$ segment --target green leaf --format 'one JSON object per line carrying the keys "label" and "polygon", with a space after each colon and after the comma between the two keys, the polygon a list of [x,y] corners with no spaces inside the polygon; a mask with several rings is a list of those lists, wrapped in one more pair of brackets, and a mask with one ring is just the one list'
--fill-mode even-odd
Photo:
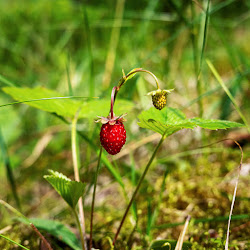
{"label": "green leaf", "polygon": [[[175,249],[175,248],[177,241],[173,240],[159,240],[155,241],[151,244],[150,249],[151,250],[166,250]],[[183,242],[182,250],[191,249],[192,244],[188,242]]]}
{"label": "green leaf", "polygon": [[75,234],[70,230],[63,224],[57,221],[34,218],[29,220],[39,229],[37,230],[43,230],[49,233],[60,240],[61,241],[65,243],[73,249],[76,250],[80,250],[81,248],[80,243]]}
{"label": "green leaf", "polygon": [[[98,99],[96,100],[92,100],[83,104],[81,110],[79,114],[79,118],[85,118],[96,119],[98,115],[99,116],[108,116],[110,109],[110,99],[104,99],[100,100]],[[135,105],[131,102],[126,100],[119,100],[119,98],[118,98],[115,103],[114,108],[114,112],[117,116],[130,112],[130,111],[134,106]]]}
{"label": "green leaf", "polygon": [[182,129],[194,129],[195,127],[199,127],[212,130],[221,129],[233,128],[238,127],[243,127],[244,125],[239,123],[221,120],[207,120],[199,118],[186,119],[185,115],[180,110],[168,107],[161,110],[158,110],[152,107],[148,110],[143,112],[138,116],[140,121],[138,123],[140,127],[149,129],[161,134],[162,135],[168,136]]}
{"label": "green leaf", "polygon": [[68,204],[70,207],[74,209],[79,199],[83,194],[85,186],[82,182],[73,181],[71,180],[61,173],[55,171],[49,170],[49,171],[51,175],[47,175],[43,177],[54,187],[54,188],[60,195]]}
{"label": "green leaf", "polygon": [[[48,112],[55,113],[62,116],[69,117],[73,117],[80,106],[81,102],[76,100],[68,99],[56,99],[54,100],[43,100],[39,101],[27,102],[27,104],[31,106]],[[42,87],[30,88],[5,87],[3,90],[6,93],[12,96],[15,100],[20,101],[25,101],[37,99],[57,97],[62,97],[62,95],[61,94],[51,90]]]}
{"label": "green leaf", "polygon": [[[26,104],[41,110],[56,114],[61,116],[73,118],[80,107],[79,118],[87,118],[94,119],[98,116],[106,116],[109,114],[110,104],[110,99],[106,100],[92,99],[89,101],[84,100],[84,104],[82,100],[68,99],[63,99],[61,94],[55,91],[50,90],[42,87],[30,88],[4,87],[3,91],[11,96],[16,100],[22,102],[26,102]],[[116,104],[114,108],[114,112],[118,115],[128,112],[133,108],[133,103],[125,100],[117,100]],[[52,98],[54,97],[61,97],[61,99],[38,100],[36,99]]]}
{"label": "green leaf", "polygon": [[245,125],[239,123],[223,120],[215,120],[211,119],[207,120],[199,118],[194,118],[189,120],[193,122],[197,125],[196,126],[203,128],[212,130],[223,129],[239,127],[244,127]]}

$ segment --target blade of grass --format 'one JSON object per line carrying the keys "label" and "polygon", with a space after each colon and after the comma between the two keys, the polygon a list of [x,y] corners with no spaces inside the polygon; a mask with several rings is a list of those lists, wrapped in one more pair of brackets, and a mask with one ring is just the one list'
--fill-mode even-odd
{"label": "blade of grass", "polygon": [[236,1],[237,0],[225,0],[227,1],[218,2],[218,4],[214,5],[210,12],[210,14],[212,14],[218,11],[227,6]]}
{"label": "blade of grass", "polygon": [[14,199],[19,210],[21,211],[21,207],[20,200],[18,196],[17,190],[16,183],[13,172],[11,166],[10,161],[7,150],[6,144],[3,137],[1,130],[1,127],[0,129],[0,146],[3,158],[4,166],[5,164],[7,178],[9,182],[12,192]]}
{"label": "blade of grass", "polygon": [[98,162],[97,167],[95,174],[94,187],[92,199],[91,211],[90,228],[90,238],[89,249],[92,249],[92,243],[93,227],[93,217],[94,213],[95,199],[96,189],[97,183],[97,179],[100,168],[101,159],[102,151],[102,146],[101,146],[99,154]]}
{"label": "blade of grass", "polygon": [[[94,96],[95,92],[94,72],[94,62],[92,50],[91,41],[91,33],[90,31],[89,20],[86,6],[83,2],[82,6],[83,18],[84,33],[86,38],[87,51],[88,55],[89,71],[88,69],[89,75],[89,79],[88,83],[89,87],[89,93],[90,97]],[[92,150],[91,146],[88,144],[86,152],[86,162],[87,168],[86,173],[88,176],[89,167],[89,163],[91,158]],[[95,130],[94,132],[94,128],[95,129],[93,126],[89,126],[89,134],[91,135],[90,138],[93,138]],[[90,123],[93,121],[91,120],[87,121]]]}
{"label": "blade of grass", "polygon": [[147,6],[143,12],[143,18],[140,24],[140,26],[137,35],[137,41],[140,43],[136,45],[138,46],[136,47],[141,46],[142,41],[143,42],[145,42],[145,38],[147,35],[149,24],[151,20],[153,15],[155,14],[155,10],[159,2],[159,0],[153,0],[149,1],[146,2],[148,2]]}
{"label": "blade of grass", "polygon": [[184,24],[189,25],[189,23],[180,7],[176,4],[176,1],[170,0],[169,0],[169,4],[176,12],[180,19]]}
{"label": "blade of grass", "polygon": [[160,206],[162,203],[163,193],[165,189],[166,179],[167,176],[169,172],[169,169],[165,169],[167,170],[165,171],[162,183],[160,192],[156,207],[153,213],[152,218],[150,222],[150,224],[148,224],[148,229],[147,227],[148,233],[148,234],[151,238],[151,231],[153,227],[158,216],[160,210]]}
{"label": "blade of grass", "polygon": [[[216,87],[204,93],[200,96],[199,97],[192,100],[186,104],[180,109],[182,110],[188,108],[195,103],[201,98],[203,98],[209,96],[213,94],[222,88],[219,86]],[[232,85],[234,81],[240,81],[244,78],[250,75],[250,70],[247,70],[243,72],[238,72],[233,78],[229,80],[227,85],[230,86]]]}
{"label": "blade of grass", "polygon": [[206,62],[213,74],[230,99],[239,115],[246,126],[249,133],[250,133],[250,128],[245,117],[242,113],[236,102],[234,98],[227,87],[217,71],[213,65],[210,60],[207,59]]}
{"label": "blade of grass", "polygon": [[29,250],[29,249],[18,243],[13,240],[12,240],[9,238],[1,234],[0,233],[0,237],[1,237],[14,244],[15,244],[24,249]]}
{"label": "blade of grass", "polygon": [[[198,97],[199,97],[201,96],[203,91],[201,79],[201,73],[203,60],[206,43],[207,34],[207,30],[209,17],[209,12],[210,0],[207,1],[207,6],[205,15],[205,19],[202,39],[202,46],[201,50],[200,59],[198,63],[198,46],[196,38],[194,34],[194,32],[193,31],[191,36],[192,40],[193,48],[194,60],[194,65],[196,76],[196,88]],[[198,98],[199,116],[202,117],[204,112],[202,99],[200,98]],[[192,15],[193,19],[192,22],[192,26],[193,30],[195,28],[194,24],[195,16],[195,10],[192,2],[191,4]]]}
{"label": "blade of grass", "polygon": [[104,87],[107,88],[109,85],[111,80],[111,76],[114,66],[115,59],[116,55],[116,50],[118,45],[120,34],[121,26],[123,18],[123,14],[125,2],[125,0],[117,0],[116,3],[116,7],[114,21],[110,39],[110,41],[108,53],[105,65],[105,69],[102,82]]}
{"label": "blade of grass", "polygon": [[[132,153],[130,153],[131,170],[131,180],[133,187],[135,187],[137,182],[136,181],[136,174],[135,161]],[[132,211],[134,219],[137,225],[138,216],[137,215],[137,210],[136,201],[134,201],[132,205]]]}
{"label": "blade of grass", "polygon": [[185,222],[183,230],[182,230],[177,242],[175,249],[176,250],[182,250],[182,246],[184,241],[184,237],[186,233],[190,219],[192,218],[188,215]]}
{"label": "blade of grass", "polygon": [[[78,115],[80,110],[80,108],[79,108],[73,120],[72,121],[71,135],[72,149],[72,153],[73,165],[75,180],[79,182],[80,182],[80,178],[79,173],[80,165],[79,148],[79,144],[77,138],[76,126],[77,126]],[[77,213],[76,212],[74,208],[73,211],[75,215],[77,223],[79,228],[81,241],[83,250],[87,249],[85,238],[85,220],[84,215],[83,200],[81,196],[78,202],[79,214],[80,218],[80,222],[79,222]]]}
{"label": "blade of grass", "polygon": [[202,66],[204,54],[206,43],[208,30],[207,30],[208,28],[209,14],[210,16],[209,12],[210,4],[210,0],[208,0],[207,3],[207,5],[205,17],[204,29],[203,38],[201,53],[200,58],[200,62],[198,74],[198,79],[200,78],[201,70],[202,70]]}
{"label": "blade of grass", "polygon": [[0,74],[0,81],[5,84],[11,87],[17,87],[17,85],[10,81],[6,78]]}
{"label": "blade of grass", "polygon": [[18,217],[22,218],[26,224],[29,224],[30,222],[28,218],[23,215],[23,214],[13,207],[6,202],[2,200],[0,200],[0,204],[2,204],[4,206]]}
{"label": "blade of grass", "polygon": [[89,24],[88,14],[87,13],[86,7],[83,3],[82,7],[83,9],[83,19],[85,31],[86,40],[88,53],[89,63],[89,73],[90,77],[89,84],[89,93],[90,97],[94,96],[95,92],[94,74],[94,63],[92,50],[91,43],[91,34]]}
{"label": "blade of grass", "polygon": [[70,57],[68,53],[68,55],[66,65],[67,79],[68,87],[69,95],[72,96],[73,96],[73,91],[71,82],[70,77]]}
{"label": "blade of grass", "polygon": [[243,151],[240,145],[237,141],[234,141],[237,145],[239,148],[241,152],[241,155],[240,164],[238,168],[238,172],[235,186],[233,197],[231,204],[231,206],[229,216],[228,222],[227,235],[226,239],[225,250],[228,250],[229,240],[229,236],[230,224],[232,216],[233,209],[236,197],[237,188],[240,176],[240,173],[242,165],[243,155]]}
{"label": "blade of grass", "polygon": [[147,207],[147,220],[146,233],[149,237],[150,233],[153,217],[152,204],[152,202],[153,198],[148,198],[147,203],[148,204]]}

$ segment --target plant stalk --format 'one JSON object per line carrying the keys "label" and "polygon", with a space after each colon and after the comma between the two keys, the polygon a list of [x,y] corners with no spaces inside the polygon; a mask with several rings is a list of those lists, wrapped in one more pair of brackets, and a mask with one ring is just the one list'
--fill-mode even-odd
{"label": "plant stalk", "polygon": [[[71,139],[72,141],[72,155],[74,172],[75,180],[79,182],[80,182],[79,172],[80,162],[77,147],[78,146],[77,141],[76,127],[78,118],[78,116],[80,109],[79,109],[74,118],[72,121]],[[86,248],[85,237],[85,223],[83,205],[82,198],[81,196],[78,202],[79,211],[80,221],[79,220],[77,214],[76,214],[78,223],[79,231],[80,229],[80,234],[82,245],[83,250],[87,249]],[[77,213],[76,212],[74,209],[74,213]]]}
{"label": "plant stalk", "polygon": [[150,74],[154,79],[156,83],[157,89],[157,90],[160,89],[158,80],[156,76],[151,72],[147,70],[145,70],[142,68],[137,68],[133,70],[126,75],[125,74],[123,70],[123,76],[119,81],[118,86],[115,87],[116,89],[114,93],[113,104],[114,105],[115,100],[118,93],[120,89],[128,79],[130,77],[134,74],[140,72],[142,72]]}
{"label": "plant stalk", "polygon": [[136,188],[128,205],[121,221],[114,238],[113,242],[113,246],[114,246],[121,229],[125,221],[127,215],[132,204],[135,199],[141,185],[148,171],[150,166],[154,159],[158,150],[163,142],[165,138],[165,135],[163,135],[161,139],[155,149],[147,165],[146,166],[144,171],[140,179]]}
{"label": "plant stalk", "polygon": [[91,213],[90,228],[90,240],[89,249],[91,250],[92,246],[92,242],[93,228],[93,217],[94,213],[95,199],[96,189],[97,183],[97,179],[100,168],[101,157],[102,153],[102,146],[101,146],[99,154],[98,162],[96,172],[95,174],[94,187],[92,201],[91,209]]}
{"label": "plant stalk", "polygon": [[72,209],[74,215],[76,219],[76,222],[80,232],[80,238],[82,246],[82,249],[85,250],[86,250],[85,245],[84,233],[83,232],[80,220],[79,219],[79,218],[75,209]]}
{"label": "plant stalk", "polygon": [[30,225],[35,232],[38,236],[43,242],[47,249],[49,250],[53,250],[53,249],[49,243],[45,238],[39,231],[32,222],[31,224],[30,222]]}

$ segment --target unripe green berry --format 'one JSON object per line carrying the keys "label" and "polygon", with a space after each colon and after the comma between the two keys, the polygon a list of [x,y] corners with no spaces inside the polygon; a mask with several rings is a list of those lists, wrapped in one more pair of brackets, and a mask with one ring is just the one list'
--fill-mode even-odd
{"label": "unripe green berry", "polygon": [[155,108],[160,110],[164,108],[166,105],[166,98],[167,100],[166,94],[160,93],[160,94],[158,93],[154,95],[152,95],[152,102],[155,107]]}
{"label": "unripe green berry", "polygon": [[152,102],[155,108],[159,110],[163,109],[166,105],[167,97],[167,95],[173,91],[174,89],[165,90],[157,89],[157,90],[149,92],[150,93],[146,94],[152,96]]}

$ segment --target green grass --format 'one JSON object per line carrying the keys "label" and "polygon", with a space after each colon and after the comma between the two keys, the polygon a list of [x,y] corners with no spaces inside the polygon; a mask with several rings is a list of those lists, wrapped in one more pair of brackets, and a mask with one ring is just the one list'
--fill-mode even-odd
{"label": "green grass", "polygon": [[[72,0],[51,1],[47,0],[33,1],[1,0],[0,5],[0,87],[26,87],[33,88],[41,86],[54,90],[62,96],[80,96],[110,98],[111,88],[117,84],[122,75],[122,68],[126,73],[137,66],[152,71],[158,78],[162,89],[176,88],[168,97],[167,106],[182,109],[188,119],[199,116],[206,119],[221,119],[250,124],[249,107],[250,52],[249,43],[249,2],[231,0],[223,1],[142,1],[89,1],[85,4]],[[180,132],[169,137],[163,144],[144,181],[117,243],[117,249],[124,249],[127,243],[134,249],[145,249],[156,238],[178,240],[187,213],[192,216],[186,237],[193,245],[193,249],[223,248],[226,238],[227,222],[232,198],[237,167],[240,161],[240,152],[238,148],[221,143],[202,149],[198,147],[229,137],[236,139],[242,145],[244,153],[242,174],[249,167],[249,135],[246,128],[212,132],[199,130]],[[23,214],[29,218],[55,219],[75,228],[74,219],[64,203],[43,178],[49,168],[61,172],[73,180],[69,119],[56,116],[21,103],[7,107],[1,106],[15,101],[1,89],[0,98],[1,146],[6,145],[6,150],[0,152],[0,198],[16,208],[21,205]],[[151,99],[145,94],[156,89],[154,79],[146,74],[138,74],[121,88],[117,101],[124,98],[133,104],[126,117],[127,141],[122,151],[125,155],[110,157],[104,151],[97,183],[93,231],[93,238],[96,244],[109,246],[107,236],[112,239],[143,170],[159,139],[153,132],[137,126],[139,112],[151,108]],[[91,201],[99,148],[99,124],[94,123],[93,118],[80,118],[77,125],[79,136],[81,164],[80,175],[82,181],[86,182],[85,203],[86,229],[89,234]],[[249,176],[241,174],[231,225],[230,242],[232,249],[247,249],[250,243],[248,238],[249,204],[248,190]],[[0,206],[0,234],[31,249],[37,248],[36,237],[32,230],[15,221],[13,216]],[[65,247],[59,240],[44,233],[56,250]],[[0,249],[10,249],[11,243],[0,237]],[[206,63],[207,58],[216,70],[216,75]],[[30,166],[26,160],[30,157],[35,160]],[[1,230],[8,226],[12,227],[3,234]],[[213,238],[211,232],[215,232],[218,238]],[[108,106],[102,115],[107,116]],[[44,143],[47,137],[51,138],[48,143]],[[8,160],[7,174],[5,167]],[[102,80],[108,75],[107,81]]]}

